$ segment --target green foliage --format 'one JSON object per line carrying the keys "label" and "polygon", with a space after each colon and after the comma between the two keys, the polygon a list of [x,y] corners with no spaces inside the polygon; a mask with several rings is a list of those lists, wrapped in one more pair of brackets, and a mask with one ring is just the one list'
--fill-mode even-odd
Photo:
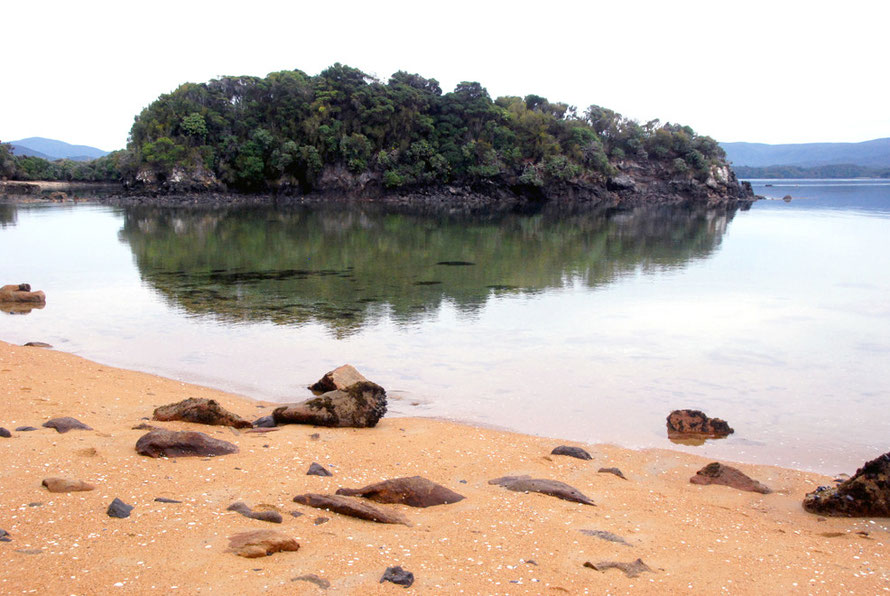
{"label": "green foliage", "polygon": [[593,104],[580,117],[574,107],[536,95],[492,98],[480,82],[460,82],[451,93],[443,93],[437,80],[402,71],[396,72],[385,83],[357,69],[337,63],[313,77],[299,70],[269,73],[266,77],[225,77],[205,83],[187,83],[149,105],[136,118],[130,134],[129,148],[137,163],[125,165],[128,173],[144,163],[164,173],[176,166],[187,171],[204,166],[233,189],[257,191],[296,184],[305,191],[311,190],[326,167],[342,167],[356,176],[369,173],[388,188],[447,183],[470,184],[485,180],[541,186],[552,181],[597,181],[616,172],[611,160],[663,160],[668,168],[677,157],[697,172],[723,160],[722,151],[713,139],[697,136],[690,128],[654,121],[641,125],[611,110]]}

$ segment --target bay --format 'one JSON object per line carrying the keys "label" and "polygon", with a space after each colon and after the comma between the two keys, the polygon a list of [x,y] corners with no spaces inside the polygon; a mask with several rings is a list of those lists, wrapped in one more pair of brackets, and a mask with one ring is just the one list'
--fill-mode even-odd
{"label": "bay", "polygon": [[[725,460],[774,464],[832,473],[847,472],[888,449],[885,414],[890,384],[890,187],[883,181],[754,181],[756,193],[771,197],[742,212],[642,209],[626,212],[508,214],[483,218],[381,212],[375,208],[197,210],[40,205],[0,205],[0,271],[3,283],[28,282],[48,295],[46,308],[0,317],[0,339],[16,343],[38,340],[106,364],[132,368],[278,402],[308,397],[306,386],[329,369],[348,361],[388,389],[394,415],[432,416],[564,439],[678,449]],[[728,420],[737,432],[729,438],[699,446],[675,445],[666,438],[665,417],[675,408],[696,408]]]}

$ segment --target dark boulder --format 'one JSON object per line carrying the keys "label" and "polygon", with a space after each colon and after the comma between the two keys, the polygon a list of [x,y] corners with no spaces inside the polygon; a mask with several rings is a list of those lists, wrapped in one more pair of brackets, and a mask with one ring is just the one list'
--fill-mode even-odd
{"label": "dark boulder", "polygon": [[253,428],[274,428],[276,425],[273,416],[268,415],[259,418],[253,422]]}
{"label": "dark boulder", "polygon": [[134,507],[125,503],[118,498],[115,498],[108,507],[106,512],[109,517],[120,518],[128,518],[134,508]]}
{"label": "dark boulder", "polygon": [[93,430],[92,428],[71,417],[61,417],[50,419],[41,426],[55,429],[60,433],[65,433],[71,430]]}
{"label": "dark boulder", "polygon": [[873,460],[867,462],[850,478],[833,487],[823,486],[806,495],[803,501],[803,506],[806,511],[820,515],[848,517],[890,517],[890,451]]}
{"label": "dark boulder", "polygon": [[381,503],[396,503],[423,508],[438,505],[455,503],[464,499],[465,497],[441,485],[419,476],[414,476],[387,480],[356,489],[342,488],[336,491],[336,495],[359,496]]}
{"label": "dark boulder", "polygon": [[9,430],[5,428],[1,427],[0,428],[0,437],[5,438],[10,438],[11,434]]}
{"label": "dark boulder", "polygon": [[308,424],[332,427],[373,427],[386,412],[387,408],[386,392],[382,387],[371,382],[358,382],[343,390],[333,390],[295,405],[280,407],[274,410],[273,415],[276,424]]}
{"label": "dark boulder", "polygon": [[346,364],[328,372],[317,382],[309,386],[310,390],[321,393],[336,390],[344,390],[357,383],[370,381],[360,373],[352,365]]}
{"label": "dark boulder", "polygon": [[690,483],[701,485],[709,485],[713,484],[729,486],[736,489],[764,494],[768,494],[772,492],[770,488],[751,478],[739,470],[730,466],[725,465],[718,462],[712,462],[698,471],[696,475],[690,478]]}
{"label": "dark boulder", "polygon": [[387,567],[379,582],[380,583],[387,581],[403,586],[406,588],[411,586],[414,582],[414,577],[413,573],[405,570],[400,566],[394,566],[392,567]]}
{"label": "dark boulder", "polygon": [[279,531],[265,529],[239,533],[230,537],[228,551],[247,558],[256,558],[270,555],[277,552],[296,551],[300,548],[296,540]]}
{"label": "dark boulder", "polygon": [[499,485],[514,492],[536,492],[569,501],[590,505],[596,505],[593,501],[575,488],[559,481],[544,479],[534,479],[527,475],[513,477],[509,476],[490,480],[488,484]]}
{"label": "dark boulder", "polygon": [[310,465],[306,475],[312,475],[319,476],[328,477],[332,476],[332,473],[318,463],[314,462]]}
{"label": "dark boulder", "polygon": [[248,421],[243,419],[239,416],[230,412],[221,406],[216,401],[203,398],[189,398],[179,402],[159,407],[154,410],[153,419],[159,421],[182,421],[208,425],[231,426],[237,428],[248,428],[254,426]]}
{"label": "dark boulder", "polygon": [[274,523],[282,523],[283,519],[281,515],[278,512],[269,510],[265,511],[254,511],[243,502],[239,501],[230,505],[227,509],[229,511],[234,511],[244,516],[252,519]]}
{"label": "dark boulder", "polygon": [[551,455],[562,455],[584,460],[591,460],[592,458],[590,454],[584,449],[577,447],[561,445],[555,448],[551,451]]}
{"label": "dark boulder", "polygon": [[667,425],[668,437],[673,439],[694,438],[724,438],[735,431],[724,420],[717,418],[710,418],[700,410],[674,410],[667,418]]}
{"label": "dark boulder", "polygon": [[316,508],[323,509],[349,516],[380,523],[410,525],[406,518],[396,511],[387,511],[351,497],[335,495],[327,495],[308,493],[295,496],[292,501]]}
{"label": "dark boulder", "polygon": [[238,447],[231,443],[213,438],[203,433],[187,431],[181,432],[162,429],[156,429],[142,436],[136,443],[136,450],[139,454],[157,458],[164,457],[214,456],[234,453],[238,452]]}

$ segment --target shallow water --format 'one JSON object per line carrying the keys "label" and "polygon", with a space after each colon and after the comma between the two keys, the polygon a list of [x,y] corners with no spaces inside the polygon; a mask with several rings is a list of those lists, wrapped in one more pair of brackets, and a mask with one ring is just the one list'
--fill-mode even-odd
{"label": "shallow water", "polygon": [[[284,401],[309,396],[305,386],[333,367],[348,361],[388,389],[395,414],[443,417],[559,438],[642,447],[670,447],[725,459],[849,473],[866,460],[888,451],[886,406],[890,385],[890,186],[880,183],[755,182],[755,191],[772,197],[793,196],[792,202],[762,201],[745,213],[697,212],[659,209],[619,213],[508,215],[479,220],[383,213],[374,209],[197,211],[74,206],[0,206],[0,269],[4,283],[28,282],[47,293],[47,308],[0,317],[0,339],[16,343],[38,340],[101,362],[214,386],[258,398]],[[729,438],[694,447],[671,444],[665,436],[665,418],[673,408],[697,408],[728,420],[737,432]]]}

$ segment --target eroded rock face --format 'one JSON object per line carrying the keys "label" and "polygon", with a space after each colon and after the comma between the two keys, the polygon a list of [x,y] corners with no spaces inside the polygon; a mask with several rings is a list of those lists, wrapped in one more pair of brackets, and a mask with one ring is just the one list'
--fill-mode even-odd
{"label": "eroded rock face", "polygon": [[381,509],[360,500],[345,496],[308,493],[302,495],[298,495],[293,498],[294,502],[321,509],[325,509],[340,514],[380,523],[410,525],[406,518],[397,512]]}
{"label": "eroded rock face", "polygon": [[352,365],[346,364],[328,372],[318,381],[309,387],[310,390],[322,393],[335,390],[344,390],[353,385],[360,382],[370,382],[360,373]]}
{"label": "eroded rock face", "polygon": [[56,429],[58,433],[65,433],[71,430],[93,430],[91,427],[71,417],[57,417],[49,420],[41,425],[44,427]]}
{"label": "eroded rock face", "polygon": [[699,410],[684,409],[671,412],[667,419],[668,438],[723,438],[735,432],[724,420],[717,418],[711,418]]}
{"label": "eroded rock face", "polygon": [[296,551],[300,548],[296,540],[279,531],[265,529],[245,532],[236,534],[230,537],[228,551],[247,558],[256,558],[270,555],[278,552],[291,551]]}
{"label": "eroded rock face", "polygon": [[208,425],[231,426],[237,428],[246,428],[253,427],[252,423],[225,409],[216,401],[203,398],[189,398],[179,402],[159,407],[153,411],[153,419],[159,421],[182,421]]}
{"label": "eroded rock face", "polygon": [[710,485],[712,484],[723,485],[746,491],[768,494],[772,492],[770,488],[751,478],[739,470],[730,466],[725,465],[718,462],[712,462],[698,471],[696,475],[690,478],[690,483],[702,485]]}
{"label": "eroded rock face", "polygon": [[534,479],[527,475],[521,476],[508,476],[490,480],[489,484],[499,485],[509,490],[517,492],[535,492],[556,497],[565,500],[590,505],[596,505],[593,501],[575,488],[562,482],[548,479]]}
{"label": "eroded rock face", "polygon": [[154,457],[216,456],[229,454],[238,452],[238,447],[231,443],[213,438],[203,433],[187,431],[180,432],[163,429],[156,429],[142,436],[136,443],[136,450],[139,454]]}
{"label": "eroded rock face", "polygon": [[333,427],[373,427],[386,412],[387,408],[386,392],[381,386],[368,381],[360,381],[343,390],[333,390],[295,405],[279,407],[272,413],[276,424],[308,424]]}
{"label": "eroded rock face", "polygon": [[27,303],[42,304],[46,302],[46,298],[44,292],[40,291],[31,291],[31,286],[25,282],[21,284],[13,284],[0,287],[0,302],[21,303]]}
{"label": "eroded rock face", "polygon": [[454,503],[464,499],[465,497],[441,485],[419,476],[414,476],[387,480],[356,489],[342,488],[336,491],[336,495],[359,496],[381,503],[397,503],[422,508],[439,505]]}
{"label": "eroded rock face", "polygon": [[834,487],[823,486],[805,496],[803,503],[804,509],[812,513],[830,516],[857,517],[890,517],[890,451],[875,459],[865,463],[853,476]]}
{"label": "eroded rock face", "polygon": [[42,484],[49,492],[56,493],[61,493],[85,491],[90,491],[95,489],[94,485],[87,483],[83,481],[69,478],[53,477],[43,479]]}

